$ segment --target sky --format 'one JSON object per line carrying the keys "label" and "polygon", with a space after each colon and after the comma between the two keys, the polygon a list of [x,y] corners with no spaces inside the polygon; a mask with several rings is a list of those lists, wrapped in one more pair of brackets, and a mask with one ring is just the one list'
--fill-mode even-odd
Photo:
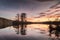
{"label": "sky", "polygon": [[21,14],[22,13],[26,13],[27,15],[27,17],[34,17],[38,15],[40,15],[40,13],[46,11],[47,10],[52,6],[58,3],[60,1],[58,0],[0,0],[0,17],[9,18],[16,16],[17,13]]}

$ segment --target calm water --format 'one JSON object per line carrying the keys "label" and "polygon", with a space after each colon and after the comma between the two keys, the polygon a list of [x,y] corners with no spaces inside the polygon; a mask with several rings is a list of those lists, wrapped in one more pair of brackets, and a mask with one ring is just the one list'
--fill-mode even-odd
{"label": "calm water", "polygon": [[12,27],[14,26],[12,26],[2,29],[0,29],[0,40],[48,40],[49,36],[48,35],[48,30],[47,32],[48,28],[45,24],[44,26],[41,24],[37,24],[39,25],[32,24],[34,25],[27,25],[26,31],[27,29],[26,34],[27,35],[16,34],[16,29]]}

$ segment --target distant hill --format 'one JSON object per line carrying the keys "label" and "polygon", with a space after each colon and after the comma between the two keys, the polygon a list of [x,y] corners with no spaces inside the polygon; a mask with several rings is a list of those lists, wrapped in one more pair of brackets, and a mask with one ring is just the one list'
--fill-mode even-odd
{"label": "distant hill", "polygon": [[0,17],[0,28],[4,28],[8,26],[11,26],[12,24],[12,20],[11,20],[4,18]]}

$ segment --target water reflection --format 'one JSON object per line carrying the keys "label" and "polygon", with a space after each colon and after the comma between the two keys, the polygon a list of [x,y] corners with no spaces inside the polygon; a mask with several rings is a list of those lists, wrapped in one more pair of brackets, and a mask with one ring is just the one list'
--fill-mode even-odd
{"label": "water reflection", "polygon": [[15,30],[16,34],[26,35],[28,29],[29,30],[34,30],[40,33],[44,33],[48,32],[48,25],[38,24],[34,24],[28,25],[24,24],[26,25],[20,24],[22,25],[14,26],[13,27]]}
{"label": "water reflection", "polygon": [[[19,26],[12,26],[12,28],[10,28],[11,31],[9,31],[9,27],[6,30],[4,29],[4,31],[8,31],[3,33],[7,33],[5,34],[7,36],[9,35],[10,36],[10,33],[11,33],[11,36],[13,35],[14,36],[14,35],[21,34],[18,38],[18,39],[15,40],[21,39],[22,40],[22,39],[24,40],[23,38],[25,38],[25,40],[28,38],[28,39],[31,39],[32,38],[32,40],[34,40],[34,39],[37,40],[37,39],[40,39],[43,40],[47,38],[47,40],[50,40],[48,39],[48,25],[43,26],[43,24],[32,24],[32,25],[19,25]],[[15,31],[12,30],[11,29],[14,29]],[[21,35],[23,35],[22,37]],[[40,37],[42,37],[42,39]],[[14,34],[17,33],[17,34]],[[39,26],[39,25],[41,25]],[[2,31],[0,30],[0,31]],[[22,30],[24,30],[22,31]],[[26,35],[26,34],[28,34]],[[22,27],[23,27],[23,28]],[[44,29],[45,28],[45,29]],[[12,32],[11,31],[12,31]],[[0,33],[1,34],[1,33]],[[12,37],[11,38],[12,38]]]}
{"label": "water reflection", "polygon": [[20,34],[21,32],[21,35],[26,35],[26,25],[25,25],[21,24],[23,25],[13,26],[14,27],[16,32],[18,33],[16,34]]}

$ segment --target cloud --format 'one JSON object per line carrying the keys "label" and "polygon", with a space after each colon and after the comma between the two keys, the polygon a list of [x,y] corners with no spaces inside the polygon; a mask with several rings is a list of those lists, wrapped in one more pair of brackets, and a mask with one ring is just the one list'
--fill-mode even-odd
{"label": "cloud", "polygon": [[56,5],[54,5],[51,7],[49,8],[56,8],[54,7],[58,8],[60,7],[55,7],[60,4],[60,0]]}
{"label": "cloud", "polygon": [[[2,12],[0,12],[0,17],[1,15],[3,16],[6,15],[6,13],[8,13],[8,16],[10,14],[12,15],[12,14],[16,14],[17,12],[22,13],[23,12],[27,13],[28,16],[31,16],[31,15],[35,16],[37,14],[48,9],[48,8],[51,7],[53,4],[55,4],[56,2],[38,2],[36,0],[0,0],[0,9]],[[46,16],[44,14],[40,14],[41,16],[38,17]],[[7,12],[5,12],[5,9]],[[13,10],[11,11],[11,10]],[[15,10],[16,10],[16,11]],[[13,11],[13,12],[12,12]],[[4,13],[5,13],[5,14]],[[14,16],[14,15],[13,16]],[[5,17],[6,17],[6,16]]]}
{"label": "cloud", "polygon": [[12,8],[16,8],[16,9],[20,7],[24,4],[24,5],[27,4],[31,3],[31,1],[27,0],[0,0],[0,7],[3,7],[10,8],[8,7]]}

